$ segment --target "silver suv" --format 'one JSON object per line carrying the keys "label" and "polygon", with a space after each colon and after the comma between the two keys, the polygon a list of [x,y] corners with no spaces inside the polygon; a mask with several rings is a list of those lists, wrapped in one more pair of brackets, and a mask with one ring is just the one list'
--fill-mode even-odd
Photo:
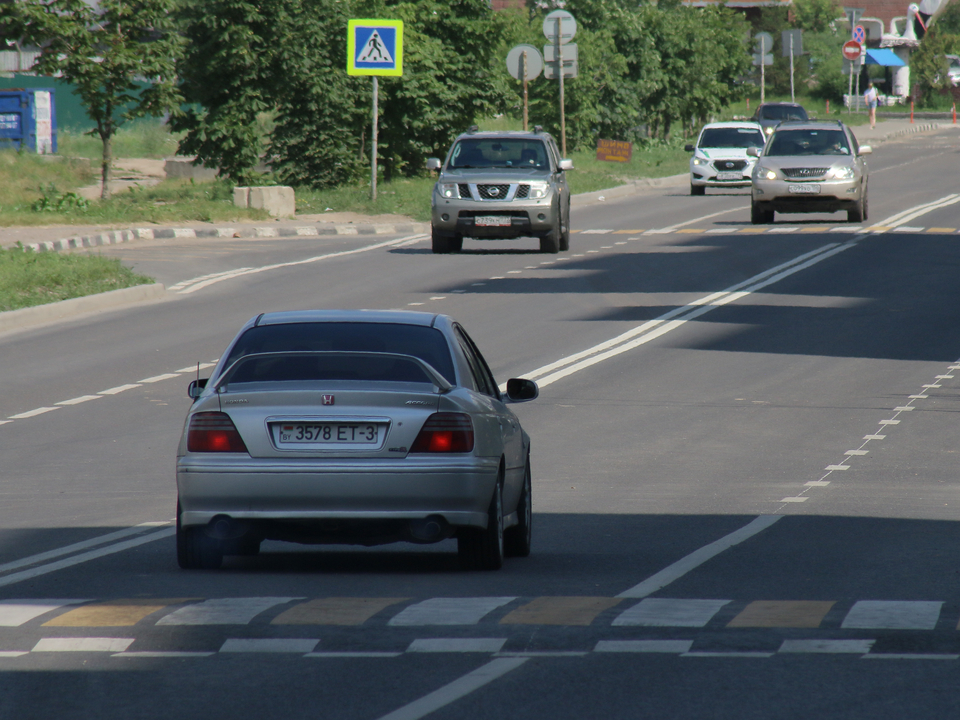
{"label": "silver suv", "polygon": [[432,196],[432,248],[434,253],[460,252],[464,237],[491,239],[539,238],[541,252],[554,253],[569,249],[570,195],[564,172],[573,169],[573,161],[561,158],[554,139],[538,127],[532,132],[480,132],[474,127],[456,139],[443,164],[436,157],[427,160],[427,168],[440,171]]}
{"label": "silver suv", "polygon": [[758,158],[752,177],[751,220],[753,224],[773,223],[775,213],[809,213],[846,211],[848,222],[861,223],[868,218],[868,167],[863,157],[871,153],[870,146],[858,144],[851,130],[841,122],[783,122],[777,126],[772,136],[763,148],[749,148],[747,154]]}

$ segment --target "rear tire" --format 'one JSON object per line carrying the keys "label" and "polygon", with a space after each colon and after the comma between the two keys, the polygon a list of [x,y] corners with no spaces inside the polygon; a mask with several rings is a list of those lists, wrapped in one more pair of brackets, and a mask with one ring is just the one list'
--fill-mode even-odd
{"label": "rear tire", "polygon": [[502,567],[504,555],[504,541],[502,499],[502,485],[499,478],[488,511],[488,524],[486,529],[470,528],[461,528],[458,532],[458,551],[461,567],[470,570],[498,570]]}
{"label": "rear tire", "polygon": [[532,540],[532,480],[529,457],[528,455],[525,469],[524,484],[516,511],[518,516],[518,524],[506,530],[504,535],[505,541],[504,548],[506,557],[526,557],[530,555]]}
{"label": "rear tire", "polygon": [[691,196],[701,196],[705,195],[705,191],[706,187],[704,186],[698,186],[691,184],[690,188],[690,192]]}
{"label": "rear tire", "polygon": [[178,565],[183,569],[217,569],[222,565],[223,553],[221,542],[206,535],[202,527],[194,527],[184,528],[181,524],[181,508],[178,500],[177,512],[176,543]]}

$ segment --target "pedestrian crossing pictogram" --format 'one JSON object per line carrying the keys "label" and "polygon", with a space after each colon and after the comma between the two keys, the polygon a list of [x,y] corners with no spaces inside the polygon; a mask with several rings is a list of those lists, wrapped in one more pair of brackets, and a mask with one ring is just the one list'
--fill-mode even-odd
{"label": "pedestrian crossing pictogram", "polygon": [[394,20],[350,20],[348,24],[347,51],[347,70],[349,75],[402,76],[402,44],[403,22]]}

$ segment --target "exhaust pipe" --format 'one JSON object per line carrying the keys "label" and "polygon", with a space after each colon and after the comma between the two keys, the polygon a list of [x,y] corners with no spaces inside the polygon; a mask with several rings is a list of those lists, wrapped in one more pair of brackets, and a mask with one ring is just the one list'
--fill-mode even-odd
{"label": "exhaust pipe", "polygon": [[433,515],[426,518],[411,521],[408,526],[408,533],[412,542],[425,543],[433,543],[441,541],[450,537],[452,533],[452,528],[446,520],[446,519],[438,515]]}
{"label": "exhaust pipe", "polygon": [[238,521],[227,515],[218,515],[211,519],[206,528],[206,535],[217,540],[230,540],[240,538],[247,534],[250,528],[250,523],[242,520]]}

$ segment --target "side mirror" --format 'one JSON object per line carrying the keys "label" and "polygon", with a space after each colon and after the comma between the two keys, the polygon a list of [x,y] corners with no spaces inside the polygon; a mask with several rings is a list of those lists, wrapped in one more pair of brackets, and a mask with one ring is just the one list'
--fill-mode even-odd
{"label": "side mirror", "polygon": [[574,170],[574,165],[572,159],[561,159],[559,163],[559,170],[563,171],[570,170]]}
{"label": "side mirror", "polygon": [[195,399],[201,395],[207,385],[208,379],[204,377],[204,379],[195,380],[190,382],[188,388],[188,397]]}
{"label": "side mirror", "polygon": [[751,157],[755,157],[759,158],[761,154],[760,148],[756,147],[750,147],[746,149],[746,154]]}
{"label": "side mirror", "polygon": [[863,145],[859,147],[859,155],[868,155],[872,153],[872,147],[868,145]]}
{"label": "side mirror", "polygon": [[507,397],[512,402],[524,402],[536,399],[539,395],[539,389],[537,383],[531,380],[514,378],[507,381]]}
{"label": "side mirror", "polygon": [[694,152],[696,147],[692,144],[686,144],[684,147],[685,152]]}
{"label": "side mirror", "polygon": [[440,169],[441,165],[441,161],[437,158],[428,158],[426,162],[426,169],[431,171],[435,171]]}

